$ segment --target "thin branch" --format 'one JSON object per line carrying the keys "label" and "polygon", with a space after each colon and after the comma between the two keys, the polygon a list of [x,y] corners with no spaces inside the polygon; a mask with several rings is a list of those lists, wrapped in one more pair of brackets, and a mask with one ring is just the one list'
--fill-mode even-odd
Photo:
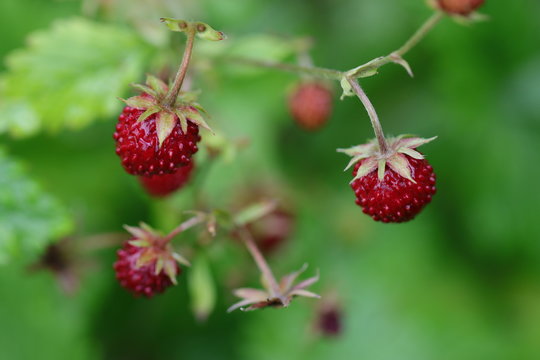
{"label": "thin branch", "polygon": [[380,57],[372,60],[351,70],[347,71],[347,76],[353,78],[362,77],[363,74],[369,73],[390,62],[395,62],[396,57],[401,58],[424,38],[444,16],[443,12],[436,11],[399,49],[386,56]]}
{"label": "thin branch", "polygon": [[192,53],[196,32],[194,25],[190,24],[187,33],[187,40],[181,64],[175,77],[173,85],[167,94],[165,98],[164,103],[170,105],[174,104],[175,101],[182,86],[182,84],[186,75]]}
{"label": "thin branch", "polygon": [[359,84],[357,80],[349,77],[347,79],[353,90],[360,100],[364,106],[370,118],[372,126],[374,130],[379,146],[381,153],[385,155],[388,150],[388,145],[384,136],[383,130],[381,126],[375,109],[368,97]]}
{"label": "thin branch", "polygon": [[315,76],[321,78],[337,80],[341,79],[345,73],[337,70],[317,67],[309,66],[304,66],[295,64],[283,63],[253,59],[241,57],[225,57],[223,60],[237,64],[249,65],[250,66],[266,68],[279,70],[289,72]]}
{"label": "thin branch", "polygon": [[239,234],[262,274],[265,280],[270,288],[271,295],[274,297],[280,295],[280,289],[278,284],[273,274],[271,269],[267,263],[263,256],[257,247],[250,232],[244,227],[238,227]]}
{"label": "thin branch", "polygon": [[205,220],[205,216],[201,214],[193,217],[190,219],[182,223],[177,227],[173,230],[166,236],[162,239],[162,243],[165,244],[169,242],[173,238],[180,233],[196,225],[197,225]]}

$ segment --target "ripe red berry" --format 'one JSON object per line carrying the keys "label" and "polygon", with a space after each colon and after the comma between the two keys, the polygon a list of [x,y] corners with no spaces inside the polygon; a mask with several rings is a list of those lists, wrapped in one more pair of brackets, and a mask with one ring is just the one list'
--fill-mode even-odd
{"label": "ripe red berry", "polygon": [[485,0],[437,0],[437,4],[439,8],[449,14],[460,15],[466,16],[470,14],[481,6],[482,6]]}
{"label": "ripe red berry", "polygon": [[363,208],[363,212],[369,215],[376,221],[389,222],[402,222],[411,220],[429,203],[436,191],[435,184],[436,178],[432,168],[416,148],[436,138],[426,139],[401,136],[388,139],[387,144],[380,149],[378,142],[374,140],[366,144],[360,145],[347,149],[337,150],[353,157],[346,169],[355,164],[351,184],[357,198],[356,203]]}
{"label": "ripe red berry", "polygon": [[[384,179],[380,181],[377,174],[377,171],[373,171],[367,175],[355,180],[351,185],[357,198],[356,203],[362,207],[364,213],[369,214],[375,221],[390,222],[402,222],[411,220],[422,210],[424,206],[430,202],[436,191],[435,184],[436,178],[432,168],[425,159],[415,159],[405,155],[409,163],[411,170],[411,176],[416,182],[406,179],[391,169],[386,169]],[[353,173],[355,177],[359,168],[365,160],[356,164]]]}
{"label": "ripe red berry", "polygon": [[195,163],[192,160],[188,165],[177,168],[175,172],[171,174],[144,176],[139,176],[139,181],[148,194],[155,197],[165,197],[178,190],[186,184],[189,180]]}
{"label": "ripe red berry", "polygon": [[200,126],[209,129],[201,114],[204,110],[200,105],[194,102],[195,94],[181,91],[172,98],[168,92],[168,86],[161,80],[152,76],[148,76],[147,85],[135,85],[137,89],[144,91],[141,95],[124,100],[127,105],[120,116],[113,136],[116,142],[116,153],[121,159],[122,164],[126,171],[133,175],[141,175],[145,176],[171,174],[175,172],[177,168],[189,165],[193,154],[197,152],[197,144],[200,140],[199,131]]}
{"label": "ripe red berry", "polygon": [[303,128],[307,130],[316,130],[322,127],[328,120],[332,111],[332,94],[328,87],[318,82],[305,82],[296,87],[289,99],[289,109],[296,122]]}
{"label": "ripe red berry", "polygon": [[120,116],[114,135],[116,142],[116,153],[120,156],[123,166],[128,173],[135,175],[161,175],[174,173],[177,168],[191,164],[191,156],[198,151],[197,144],[200,139],[198,126],[189,121],[186,134],[182,131],[180,123],[177,121],[169,135],[160,147],[156,130],[156,119],[159,114],[154,114],[139,123],[138,118],[144,113],[144,109],[138,109],[126,106]]}
{"label": "ripe red berry", "polygon": [[[156,266],[157,260],[150,261],[137,267],[141,257],[148,248],[142,247],[138,247],[126,242],[122,249],[118,250],[117,255],[118,258],[114,265],[116,276],[121,285],[138,296],[143,295],[150,298],[157,293],[161,293],[174,283],[163,269],[156,274]],[[181,268],[174,262],[175,269],[177,274],[181,273]]]}

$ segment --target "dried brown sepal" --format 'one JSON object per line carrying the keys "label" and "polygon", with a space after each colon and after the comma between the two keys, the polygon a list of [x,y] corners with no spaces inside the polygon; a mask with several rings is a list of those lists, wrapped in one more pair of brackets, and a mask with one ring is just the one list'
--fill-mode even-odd
{"label": "dried brown sepal", "polygon": [[272,289],[266,281],[261,281],[264,289],[242,288],[235,290],[233,294],[242,299],[230,307],[227,311],[231,312],[237,309],[244,311],[250,311],[262,308],[269,307],[283,308],[289,306],[294,297],[299,296],[313,298],[320,298],[320,295],[306,289],[319,280],[319,274],[300,282],[295,285],[296,279],[308,268],[306,263],[301,269],[283,277],[279,283],[278,289]]}

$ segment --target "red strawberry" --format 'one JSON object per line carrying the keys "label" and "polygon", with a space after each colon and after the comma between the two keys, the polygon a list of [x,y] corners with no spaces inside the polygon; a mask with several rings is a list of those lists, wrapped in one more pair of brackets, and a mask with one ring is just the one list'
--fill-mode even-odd
{"label": "red strawberry", "polygon": [[465,16],[469,15],[474,11],[484,4],[485,0],[436,0],[439,8],[449,14],[454,15],[461,15]]}
{"label": "red strawberry", "polygon": [[307,130],[316,130],[322,127],[328,120],[332,111],[332,94],[328,87],[318,82],[307,82],[299,85],[292,94],[289,99],[289,108],[292,116],[300,126]]}
{"label": "red strawberry", "polygon": [[193,94],[181,92],[170,105],[167,85],[155,77],[149,76],[146,85],[136,85],[137,88],[143,91],[142,95],[133,97],[125,100],[127,105],[121,114],[113,137],[116,141],[116,153],[121,158],[122,164],[126,171],[131,174],[144,176],[170,174],[174,173],[178,167],[189,165],[191,161],[191,156],[198,150],[197,143],[200,139],[199,132],[199,126],[208,127],[201,115],[202,108],[193,101]]}
{"label": "red strawberry", "polygon": [[194,167],[194,163],[192,160],[188,165],[180,167],[172,174],[145,176],[140,176],[139,180],[146,192],[155,197],[165,197],[178,190],[182,187],[189,181],[191,173]]}
{"label": "red strawberry", "polygon": [[386,153],[382,154],[376,141],[370,143],[339,151],[341,151],[353,157],[347,168],[355,164],[353,173],[354,177],[351,186],[357,198],[356,203],[363,208],[363,212],[369,215],[376,221],[391,222],[402,222],[411,220],[429,203],[436,191],[435,184],[436,178],[432,168],[424,158],[422,154],[415,150],[419,146],[435,139],[408,138],[399,137],[388,139],[388,149]]}
{"label": "red strawberry", "polygon": [[118,258],[114,265],[116,276],[122,286],[133,293],[137,296],[143,295],[147,297],[151,297],[157,293],[161,293],[173,284],[176,284],[176,276],[182,272],[177,262],[187,265],[190,264],[178,254],[173,252],[171,246],[156,232],[143,223],[140,228],[126,226],[126,229],[131,232],[134,238],[124,243],[123,247],[117,253]]}

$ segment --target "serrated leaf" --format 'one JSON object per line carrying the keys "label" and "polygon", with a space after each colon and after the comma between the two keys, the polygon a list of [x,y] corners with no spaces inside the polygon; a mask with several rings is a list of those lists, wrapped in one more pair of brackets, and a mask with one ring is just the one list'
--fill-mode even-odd
{"label": "serrated leaf", "polygon": [[170,134],[173,130],[176,123],[176,118],[175,114],[173,114],[167,111],[162,111],[158,113],[158,117],[156,120],[156,129],[158,137],[159,145],[160,147]]}
{"label": "serrated leaf", "polygon": [[47,194],[33,181],[28,178],[20,165],[7,157],[4,152],[0,149],[0,264],[8,262],[13,259],[29,259],[43,252],[48,244],[69,234],[73,226],[71,219],[66,211],[57,200]]}
{"label": "serrated leaf", "polygon": [[7,71],[0,75],[0,98],[0,132],[7,132],[16,137],[28,136],[43,130],[54,132],[64,128],[79,129],[100,118],[109,118],[119,111],[121,104],[116,100],[139,75],[149,54],[149,48],[133,31],[114,25],[107,25],[80,18],[56,21],[51,28],[33,33],[29,36],[26,47],[15,51],[8,55],[6,59]]}
{"label": "serrated leaf", "polygon": [[214,280],[207,260],[204,255],[199,255],[194,262],[190,272],[188,274],[188,283],[192,310],[198,321],[205,321],[215,307],[216,297],[216,292]]}

